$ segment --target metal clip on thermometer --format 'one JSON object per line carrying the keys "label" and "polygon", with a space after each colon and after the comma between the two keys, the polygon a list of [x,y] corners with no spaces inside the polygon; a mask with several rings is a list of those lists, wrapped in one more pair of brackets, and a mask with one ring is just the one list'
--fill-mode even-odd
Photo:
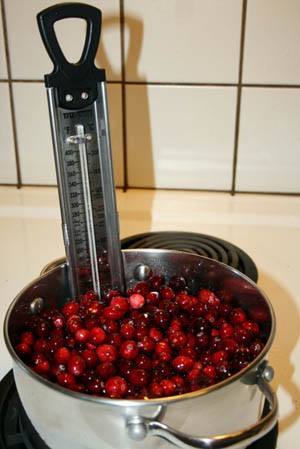
{"label": "metal clip on thermometer", "polygon": [[[64,240],[70,275],[70,283],[73,295],[77,298],[88,289],[92,289],[101,296],[106,289],[115,288],[124,291],[123,267],[120,244],[118,216],[117,216],[107,109],[105,77],[105,71],[95,67],[94,62],[100,38],[101,24],[101,11],[88,5],[77,3],[66,3],[51,7],[39,13],[37,17],[40,33],[47,51],[54,65],[53,72],[45,76],[54,149]],[[67,61],[60,47],[54,29],[55,22],[70,18],[80,18],[86,21],[86,35],[84,47],[80,60],[74,64]]]}

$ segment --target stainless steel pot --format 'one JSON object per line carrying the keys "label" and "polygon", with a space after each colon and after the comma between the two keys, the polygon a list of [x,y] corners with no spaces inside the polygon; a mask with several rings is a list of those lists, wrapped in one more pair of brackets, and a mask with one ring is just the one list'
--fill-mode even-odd
{"label": "stainless steel pot", "polygon": [[[42,378],[29,369],[19,358],[13,348],[25,317],[45,307],[62,306],[70,296],[68,281],[68,265],[64,263],[46,272],[23,289],[12,303],[5,318],[4,331],[6,344],[13,360],[13,368],[17,389],[25,410],[33,425],[48,446],[54,449],[144,449],[168,448],[175,445],[185,449],[192,448],[237,448],[242,449],[271,430],[277,420],[277,403],[276,396],[269,385],[274,373],[266,361],[275,333],[275,316],[269,300],[256,284],[236,270],[205,257],[174,251],[146,249],[148,250],[122,250],[127,288],[133,280],[143,278],[150,272],[164,274],[167,278],[175,274],[183,275],[188,279],[191,290],[196,292],[199,287],[208,287],[214,290],[224,290],[233,295],[235,301],[249,313],[264,316],[263,328],[268,337],[265,347],[258,357],[240,372],[220,383],[195,392],[173,397],[145,400],[110,399],[91,396],[67,390]],[[269,412],[261,419],[262,405],[266,399],[269,404]]]}

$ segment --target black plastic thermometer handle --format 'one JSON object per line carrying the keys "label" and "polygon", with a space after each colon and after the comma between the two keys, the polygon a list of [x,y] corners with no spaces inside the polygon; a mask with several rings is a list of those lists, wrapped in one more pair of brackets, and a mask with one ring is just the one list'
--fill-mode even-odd
{"label": "black plastic thermometer handle", "polygon": [[[58,106],[68,109],[80,109],[94,102],[97,97],[97,83],[105,80],[105,71],[96,67],[94,62],[99,43],[101,30],[101,11],[93,6],[80,3],[62,3],[50,7],[40,12],[37,16],[38,25],[41,36],[46,49],[54,65],[54,69],[52,73],[45,75],[45,81],[46,87],[52,87],[57,89],[57,98]],[[54,29],[54,25],[57,21],[70,18],[78,18],[86,20],[86,36],[82,54],[78,62],[74,63],[70,63],[65,57],[60,46]]]}

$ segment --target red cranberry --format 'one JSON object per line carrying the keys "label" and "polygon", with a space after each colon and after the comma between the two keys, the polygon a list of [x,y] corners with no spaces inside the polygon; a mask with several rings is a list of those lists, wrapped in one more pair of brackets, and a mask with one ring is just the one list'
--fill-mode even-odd
{"label": "red cranberry", "polygon": [[163,341],[160,341],[156,344],[155,349],[155,353],[159,360],[166,361],[170,361],[172,357],[172,352],[171,348],[168,343],[167,343]]}
{"label": "red cranberry", "polygon": [[128,385],[125,379],[120,376],[113,376],[108,379],[105,383],[105,387],[106,395],[111,398],[121,398],[125,396],[127,392],[128,388]]}
{"label": "red cranberry", "polygon": [[150,285],[152,290],[157,292],[162,285],[164,281],[164,280],[163,276],[159,275],[152,275],[148,280],[148,281]]}
{"label": "red cranberry", "polygon": [[66,326],[69,332],[73,334],[75,334],[77,331],[78,330],[82,328],[82,321],[79,315],[71,315],[67,320]]}
{"label": "red cranberry", "polygon": [[134,293],[129,297],[129,301],[130,305],[133,309],[139,309],[143,307],[145,303],[145,297],[138,293]]}
{"label": "red cranberry", "polygon": [[135,294],[139,294],[143,296],[145,296],[149,293],[150,289],[151,286],[149,282],[145,281],[140,281],[134,286],[133,291]]}
{"label": "red cranberry", "polygon": [[164,389],[160,382],[152,382],[149,386],[149,394],[150,398],[157,398],[162,397],[164,393]]}
{"label": "red cranberry", "polygon": [[135,337],[136,331],[134,324],[131,322],[126,322],[120,325],[120,332],[123,336],[124,338],[128,339],[132,339]]}
{"label": "red cranberry", "polygon": [[89,339],[90,333],[87,329],[83,328],[79,329],[78,329],[75,334],[75,340],[81,342],[87,342]]}
{"label": "red cranberry", "polygon": [[136,387],[143,387],[147,385],[149,381],[149,371],[146,370],[141,368],[133,368],[131,372],[129,377],[130,381],[131,384]]}
{"label": "red cranberry", "polygon": [[156,343],[154,339],[147,335],[146,335],[138,341],[138,347],[140,351],[148,353],[153,351],[155,347]]}
{"label": "red cranberry", "polygon": [[23,343],[28,344],[26,345],[31,346],[33,345],[35,340],[33,332],[29,331],[25,331],[24,333],[23,331],[20,337],[20,342]]}
{"label": "red cranberry", "polygon": [[139,368],[145,369],[146,371],[150,371],[152,368],[152,362],[150,358],[150,357],[145,354],[138,354],[137,358],[135,360],[136,367]]}
{"label": "red cranberry", "polygon": [[192,359],[188,357],[183,355],[180,355],[173,359],[172,364],[173,368],[178,372],[182,373],[187,372],[193,367],[193,361]]}
{"label": "red cranberry", "polygon": [[102,344],[97,347],[96,352],[98,359],[102,362],[114,362],[117,360],[118,356],[118,352],[115,346],[114,346],[110,344]]}
{"label": "red cranberry", "polygon": [[185,278],[183,276],[173,275],[169,280],[169,281],[168,285],[176,292],[182,291],[183,290],[187,287],[187,283]]}
{"label": "red cranberry", "polygon": [[99,395],[103,394],[105,387],[104,381],[100,378],[98,377],[94,377],[87,383],[87,387],[88,391],[92,394]]}
{"label": "red cranberry", "polygon": [[87,367],[89,368],[93,368],[97,366],[98,362],[98,358],[94,350],[93,350],[86,349],[82,351],[81,355],[85,361]]}
{"label": "red cranberry", "polygon": [[103,362],[98,365],[96,369],[97,373],[99,374],[102,379],[106,380],[111,377],[115,375],[117,371],[115,366],[113,363],[109,362]]}
{"label": "red cranberry", "polygon": [[78,355],[75,355],[71,356],[68,362],[68,369],[69,373],[75,376],[80,376],[84,373],[86,366],[86,364],[84,358]]}
{"label": "red cranberry", "polygon": [[154,316],[154,320],[157,326],[162,329],[167,329],[169,325],[170,321],[170,315],[167,311],[160,309],[159,309],[155,312]]}
{"label": "red cranberry", "polygon": [[89,340],[92,344],[96,345],[100,344],[105,340],[106,336],[106,334],[104,330],[100,327],[95,327],[91,329],[89,335]]}
{"label": "red cranberry", "polygon": [[61,372],[57,374],[57,379],[59,384],[62,386],[68,387],[69,386],[76,383],[76,379],[75,376],[69,373],[65,372]]}
{"label": "red cranberry", "polygon": [[233,308],[229,315],[230,322],[233,324],[239,324],[244,322],[245,320],[246,322],[246,315],[243,309],[242,309],[238,307],[237,308]]}
{"label": "red cranberry", "polygon": [[226,322],[221,325],[219,330],[219,334],[221,338],[225,338],[232,337],[234,332],[234,329],[232,325]]}
{"label": "red cranberry", "polygon": [[73,315],[77,315],[79,311],[79,303],[74,301],[73,301],[66,303],[63,307],[61,311],[63,315],[67,318],[68,318]]}
{"label": "red cranberry", "polygon": [[163,395],[165,396],[169,396],[174,395],[174,394],[176,391],[176,383],[171,379],[164,379],[161,381],[161,385],[163,390]]}
{"label": "red cranberry", "polygon": [[184,347],[187,343],[187,337],[184,331],[179,330],[174,332],[173,331],[169,337],[170,346],[176,349],[180,349]]}
{"label": "red cranberry", "polygon": [[165,285],[162,285],[159,290],[160,295],[161,299],[165,299],[170,300],[174,298],[175,296],[174,290],[171,288]]}
{"label": "red cranberry", "polygon": [[56,363],[59,364],[67,364],[71,356],[71,354],[70,350],[66,347],[60,347],[54,354],[54,358]]}
{"label": "red cranberry", "polygon": [[26,343],[21,342],[15,346],[15,349],[17,353],[20,357],[24,357],[30,355],[32,352],[32,350],[30,346]]}
{"label": "red cranberry", "polygon": [[139,350],[138,345],[134,340],[126,340],[121,344],[119,352],[120,352],[120,354],[123,358],[128,360],[132,360],[136,359]]}

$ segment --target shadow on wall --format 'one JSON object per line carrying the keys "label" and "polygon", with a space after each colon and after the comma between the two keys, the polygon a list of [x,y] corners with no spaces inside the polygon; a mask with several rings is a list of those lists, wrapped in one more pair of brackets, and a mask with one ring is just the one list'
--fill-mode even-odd
{"label": "shadow on wall", "polygon": [[281,418],[279,422],[280,430],[283,431],[293,425],[299,419],[300,413],[300,392],[299,388],[293,379],[294,373],[294,366],[291,360],[291,355],[300,336],[300,316],[295,302],[286,290],[271,277],[263,272],[259,272],[259,283],[262,287],[264,291],[268,293],[269,298],[274,308],[276,317],[276,328],[275,339],[270,351],[270,364],[274,367],[275,375],[272,385],[277,392],[279,387],[282,387],[289,396],[293,407],[291,411]]}
{"label": "shadow on wall", "polygon": [[[125,99],[123,120],[125,145],[124,157],[125,159],[124,164],[126,172],[125,177],[125,188],[130,187],[136,187],[151,188],[155,187],[155,180],[150,118],[147,86],[145,77],[139,75],[138,70],[138,66],[142,44],[143,36],[143,22],[138,18],[130,16],[126,16],[124,30],[124,39],[127,44],[125,50],[125,70],[124,77]],[[114,70],[110,62],[109,54],[107,52],[101,38],[100,47],[96,59],[101,67],[105,68],[108,79],[121,79],[120,74]],[[120,21],[118,16],[102,16],[102,36],[111,30],[119,28]],[[111,106],[122,111],[122,104]],[[120,154],[119,148],[117,154]]]}

